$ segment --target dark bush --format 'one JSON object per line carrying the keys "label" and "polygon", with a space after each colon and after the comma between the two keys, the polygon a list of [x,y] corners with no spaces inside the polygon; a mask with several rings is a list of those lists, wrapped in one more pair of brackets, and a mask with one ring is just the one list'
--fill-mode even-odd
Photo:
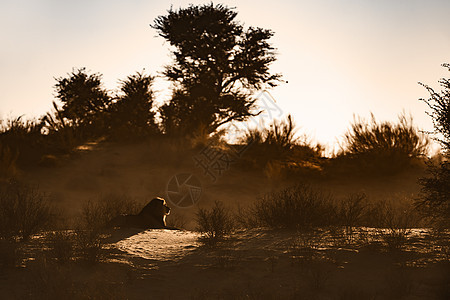
{"label": "dark bush", "polygon": [[104,195],[100,195],[96,200],[89,200],[85,202],[82,208],[82,216],[83,226],[85,229],[97,231],[115,217],[124,214],[134,214],[138,212],[138,206],[136,201],[132,198],[124,194],[120,195],[114,194],[108,194]]}
{"label": "dark bush", "polygon": [[360,225],[366,211],[367,206],[367,202],[365,194],[361,193],[359,194],[351,194],[340,203],[338,212],[338,216],[340,224],[341,225],[345,226],[347,233],[351,234],[353,230],[353,227]]}
{"label": "dark bush", "polygon": [[51,215],[51,208],[47,197],[35,187],[27,184],[15,181],[10,181],[0,185],[0,237],[7,238],[12,238],[19,237],[22,239],[27,239],[33,234],[37,233],[49,223]]}
{"label": "dark bush", "polygon": [[80,230],[82,229],[76,231],[75,240],[75,252],[78,257],[77,258],[91,265],[100,262],[104,257],[105,252],[103,249],[104,242],[101,235],[99,231],[95,230]]}
{"label": "dark bush", "polygon": [[321,158],[323,150],[320,145],[314,146],[306,140],[301,140],[295,137],[296,130],[294,122],[290,114],[286,119],[281,121],[275,120],[270,124],[268,128],[258,128],[249,130],[242,140],[242,144],[249,145],[249,149],[245,154],[246,159],[252,161],[256,165],[265,166],[272,161],[309,161]]}
{"label": "dark bush", "polygon": [[450,228],[450,161],[443,161],[437,166],[430,165],[428,169],[429,173],[429,176],[420,179],[421,189],[420,197],[416,202],[416,206],[421,213],[427,217],[431,218],[432,222],[439,227]]}
{"label": "dark bush", "polygon": [[25,166],[38,161],[43,154],[45,154],[48,149],[45,138],[41,133],[41,131],[44,125],[42,122],[34,120],[23,120],[21,116],[20,117],[1,123],[0,130],[0,162],[1,166],[5,167],[4,171],[0,171],[0,173],[6,173],[7,168],[14,173],[14,168],[17,166]]}
{"label": "dark bush", "polygon": [[336,221],[336,206],[331,195],[325,193],[306,184],[300,184],[293,187],[290,187],[277,192],[270,193],[259,199],[249,211],[254,217],[257,224],[261,226],[266,226],[274,228],[305,229],[316,227],[335,225]]}
{"label": "dark bush", "polygon": [[412,119],[400,114],[398,123],[386,122],[378,122],[373,115],[371,121],[360,119],[355,120],[348,133],[345,134],[341,151],[337,156],[338,165],[342,169],[348,168],[359,173],[362,171],[374,174],[384,174],[403,170],[403,169],[419,159],[423,158],[428,152],[429,139],[412,124]]}
{"label": "dark bush", "polygon": [[374,154],[372,155],[383,157],[383,156],[390,157],[402,156],[408,158],[423,156],[427,153],[428,147],[428,140],[424,134],[420,133],[418,129],[412,124],[412,118],[408,118],[403,115],[399,115],[399,122],[396,124],[389,122],[377,122],[373,115],[370,123],[361,119],[356,121],[352,124],[351,129],[345,136],[345,142],[343,154],[352,155]]}
{"label": "dark bush", "polygon": [[197,229],[201,234],[203,234],[206,241],[213,244],[223,239],[224,237],[232,232],[234,225],[233,219],[231,214],[224,206],[222,202],[216,201],[213,207],[209,210],[201,208],[196,213]]}

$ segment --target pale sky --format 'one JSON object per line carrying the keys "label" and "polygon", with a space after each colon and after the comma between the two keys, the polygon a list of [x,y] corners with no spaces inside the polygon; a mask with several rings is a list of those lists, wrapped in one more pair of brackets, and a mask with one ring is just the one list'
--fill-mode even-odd
{"label": "pale sky", "polygon": [[[426,90],[417,84],[419,80],[438,89],[438,79],[450,76],[440,64],[450,61],[450,0],[372,0],[256,1],[241,0],[215,2],[237,8],[237,18],[247,26],[257,26],[273,30],[275,34],[271,41],[278,53],[278,61],[272,65],[272,71],[282,73],[288,82],[270,91],[285,114],[291,113],[299,127],[299,134],[308,134],[313,140],[331,145],[346,132],[355,115],[369,117],[372,111],[378,120],[395,120],[402,111],[412,114],[417,125],[424,130],[432,130],[431,120],[425,113],[426,105],[417,99],[427,96]],[[117,88],[119,80],[143,69],[156,76],[170,60],[168,45],[149,26],[157,16],[165,14],[172,4],[174,8],[185,7],[190,3],[210,3],[193,1],[93,0],[64,1],[60,0],[0,0],[0,117],[5,118],[23,115],[27,118],[38,117],[49,111],[53,100],[55,77],[64,76],[74,68],[86,67],[89,71],[102,73],[106,88],[113,90]],[[168,84],[159,78],[155,84],[157,100],[164,101],[169,95]]]}

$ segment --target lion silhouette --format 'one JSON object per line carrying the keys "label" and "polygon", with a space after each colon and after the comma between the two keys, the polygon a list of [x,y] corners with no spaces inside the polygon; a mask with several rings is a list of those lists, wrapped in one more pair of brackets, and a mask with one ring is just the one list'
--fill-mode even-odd
{"label": "lion silhouette", "polygon": [[114,218],[108,223],[106,227],[111,228],[131,228],[152,229],[156,229],[167,228],[166,223],[166,218],[170,213],[170,207],[167,206],[166,201],[162,198],[158,197],[153,199],[136,215],[121,215]]}

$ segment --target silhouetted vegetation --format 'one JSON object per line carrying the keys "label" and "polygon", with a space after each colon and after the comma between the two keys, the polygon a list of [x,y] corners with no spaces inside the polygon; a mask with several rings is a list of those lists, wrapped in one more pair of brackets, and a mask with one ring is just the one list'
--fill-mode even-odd
{"label": "silhouetted vegetation", "polygon": [[[420,297],[426,293],[447,295],[447,282],[433,282],[444,277],[428,268],[422,283],[414,292],[411,277],[422,270],[416,266],[435,266],[449,259],[448,230],[433,232],[422,226],[427,223],[418,214],[423,213],[441,227],[450,227],[449,98],[450,81],[446,78],[439,81],[443,89],[439,94],[424,84],[431,96],[426,102],[431,110],[437,136],[447,154],[439,163],[431,166],[429,176],[420,180],[422,188],[420,197],[413,206],[417,192],[415,180],[424,169],[422,162],[428,151],[428,139],[412,124],[412,119],[402,115],[397,122],[356,119],[345,136],[341,151],[333,157],[325,157],[324,147],[299,136],[292,115],[248,131],[237,145],[225,140],[220,126],[232,121],[243,121],[260,113],[251,95],[257,90],[276,85],[281,75],[269,73],[269,65],[275,61],[275,49],[268,43],[273,34],[271,30],[244,26],[236,20],[235,8],[210,3],[169,10],[167,15],[156,18],[152,26],[173,47],[174,61],[163,73],[173,84],[172,99],[160,107],[154,107],[153,76],[138,72],[120,81],[117,93],[103,88],[101,74],[75,69],[65,77],[57,77],[52,111],[36,121],[20,117],[2,122],[0,129],[0,288],[4,297],[26,299],[116,299],[138,298],[150,290],[155,298],[187,297],[240,299],[287,298],[298,299],[331,298],[348,299]],[[137,223],[129,221],[129,228],[104,228],[115,216],[138,213],[138,202],[127,194],[108,192],[131,189],[135,196],[161,192],[173,172],[192,167],[192,158],[200,153],[207,158],[202,179],[202,192],[221,200],[212,204],[205,200],[195,207],[175,207],[168,217],[167,227],[196,229],[198,233],[163,229],[143,231],[138,239],[125,239]],[[51,197],[34,186],[10,179],[40,177]],[[153,246],[165,246],[164,259],[138,256],[164,248],[145,248],[149,239]],[[216,272],[211,286],[204,283],[212,273],[199,271],[209,267],[234,271],[230,282],[228,272]],[[213,185],[204,179],[214,167],[221,176]],[[182,194],[200,192],[186,183],[177,186]],[[102,146],[88,154],[80,154],[90,145],[100,141]],[[371,287],[352,287],[347,276],[357,285],[365,278]],[[189,286],[168,293],[174,282]],[[50,200],[63,211],[55,216]],[[199,240],[212,247],[206,250],[198,247]],[[237,215],[232,209],[234,203],[241,208]],[[63,219],[64,229],[54,226]],[[267,286],[251,286],[252,280]],[[128,242],[136,246],[132,255]],[[12,282],[10,292],[2,292]],[[387,282],[379,282],[384,275]]]}
{"label": "silhouetted vegetation", "polygon": [[34,120],[23,120],[21,116],[17,118],[0,123],[0,167],[0,177],[7,178],[16,175],[17,167],[21,167],[29,165],[38,160],[41,156],[46,151],[47,147],[45,139],[42,135],[41,132],[43,124]]}
{"label": "silhouetted vegetation", "polygon": [[210,210],[199,208],[196,214],[197,229],[200,233],[204,235],[204,241],[209,244],[213,245],[220,241],[224,239],[224,237],[231,233],[234,226],[234,224],[231,213],[224,207],[223,203],[216,201],[214,205]]}
{"label": "silhouetted vegetation", "polygon": [[322,192],[306,184],[301,184],[285,189],[267,194],[255,202],[254,206],[248,211],[249,217],[254,219],[251,223],[261,226],[266,226],[274,228],[307,229],[322,226],[336,225],[335,207],[334,200],[331,195]]}
{"label": "silhouetted vegetation", "polygon": [[82,221],[83,229],[98,231],[103,228],[106,224],[114,218],[123,214],[136,214],[138,211],[138,206],[136,201],[132,198],[124,194],[123,195],[111,194],[104,195],[100,195],[97,199],[85,202],[82,208]]}
{"label": "silhouetted vegetation", "polygon": [[50,153],[59,154],[68,153],[76,147],[86,141],[85,133],[77,128],[72,126],[70,122],[64,117],[61,110],[55,102],[53,102],[53,110],[41,118],[44,124],[44,130],[43,134],[47,136],[49,147],[51,149]]}
{"label": "silhouetted vegetation", "polygon": [[238,215],[239,224],[246,228],[262,227],[292,229],[306,231],[328,228],[335,233],[344,230],[346,236],[352,236],[354,231],[361,226],[385,229],[379,232],[380,236],[388,238],[406,234],[408,230],[421,224],[418,216],[412,204],[412,200],[405,202],[369,201],[363,193],[354,193],[340,199],[318,187],[314,187],[308,184],[298,184],[293,186],[269,193],[260,198],[252,205],[248,207],[241,208]]}
{"label": "silhouetted vegetation", "polygon": [[[57,101],[53,101],[53,109],[39,120],[26,120],[21,117],[0,122],[0,178],[8,178],[16,176],[20,167],[25,167],[42,163],[42,165],[53,165],[56,156],[72,152],[75,148],[93,139],[132,140],[147,138],[160,132],[155,121],[153,107],[153,94],[151,88],[153,77],[140,73],[129,76],[126,80],[121,82],[120,93],[112,98],[103,87],[100,73],[90,74],[83,68],[70,72],[67,77],[57,78],[55,88]],[[56,102],[60,102],[62,107]]]}
{"label": "silhouetted vegetation", "polygon": [[164,74],[174,85],[173,97],[170,102],[161,107],[162,124],[166,133],[175,134],[191,134],[199,130],[204,130],[208,133],[213,132],[221,125],[234,120],[241,121],[255,114],[255,100],[250,97],[251,92],[266,85],[274,86],[281,75],[269,73],[269,65],[275,60],[274,49],[267,41],[273,36],[273,31],[260,28],[250,27],[246,29],[236,20],[237,12],[233,9],[223,5],[210,3],[176,10],[170,9],[167,15],[156,18],[152,27],[175,48],[173,52],[175,60],[173,64],[167,67]]}
{"label": "silhouetted vegetation", "polygon": [[[435,91],[427,85],[422,84],[430,94],[430,99],[420,99],[428,105],[431,110],[428,114],[430,115],[433,121],[435,131],[434,132],[444,151],[444,159],[437,165],[430,163],[428,168],[429,176],[420,179],[420,183],[422,187],[420,198],[416,202],[417,206],[426,216],[431,217],[436,226],[450,228],[450,163],[449,159],[450,143],[450,79],[442,78],[439,82],[443,89],[440,93]],[[450,71],[450,64],[444,64],[442,65]]]}
{"label": "silhouetted vegetation", "polygon": [[154,119],[155,114],[152,110],[153,106],[153,93],[151,88],[153,77],[138,72],[136,74],[128,76],[126,80],[121,81],[120,94],[115,97],[114,102],[108,109],[110,116],[110,134],[113,138],[124,139],[134,139],[147,137],[158,132],[158,129]]}
{"label": "silhouetted vegetation", "polygon": [[270,124],[268,124],[268,128],[260,128],[250,129],[243,138],[241,143],[250,146],[248,150],[245,154],[246,159],[253,161],[254,165],[265,166],[270,162],[296,162],[313,161],[321,157],[323,149],[320,145],[313,146],[306,141],[302,141],[296,137],[296,126],[291,115],[287,115],[286,119],[280,120],[275,120]]}
{"label": "silhouetted vegetation", "polygon": [[[439,82],[442,88],[443,88],[440,92],[436,92],[433,88],[425,84],[419,83],[425,87],[430,94],[430,99],[420,99],[428,105],[431,110],[428,114],[429,114],[433,121],[435,131],[433,132],[437,135],[437,139],[441,144],[444,150],[449,151],[450,149],[450,79],[446,78],[442,78]],[[443,64],[442,66],[446,68],[450,71],[450,64]],[[441,135],[442,137],[438,136]]]}
{"label": "silhouetted vegetation", "polygon": [[0,238],[13,239],[19,238],[23,240],[27,239],[32,235],[37,233],[50,223],[51,211],[49,202],[45,194],[44,194],[35,187],[15,181],[9,181],[0,185]]}
{"label": "silhouetted vegetation", "polygon": [[418,199],[416,203],[419,210],[434,221],[436,225],[448,228],[450,227],[450,161],[444,161],[437,166],[435,165],[428,166],[429,176],[420,179],[420,183],[422,187],[420,198]]}
{"label": "silhouetted vegetation", "polygon": [[368,205],[366,195],[362,193],[357,194],[351,194],[340,203],[338,211],[340,225],[344,226],[347,233],[351,235],[355,227],[361,224],[365,216],[364,215],[366,212]]}
{"label": "silhouetted vegetation", "polygon": [[56,78],[57,83],[55,85],[56,97],[62,104],[61,113],[63,118],[67,119],[71,126],[78,128],[84,129],[86,134],[91,135],[102,129],[105,125],[100,123],[105,122],[104,114],[111,102],[111,98],[103,86],[101,74],[96,73],[92,74],[88,74],[84,67],[80,69],[74,70],[65,77]]}
{"label": "silhouetted vegetation", "polygon": [[428,148],[429,142],[428,138],[415,127],[412,122],[412,117],[409,118],[404,115],[399,115],[399,123],[387,122],[378,122],[372,114],[371,120],[367,121],[362,119],[358,119],[354,121],[349,132],[345,134],[341,151],[337,157],[338,166],[344,169],[349,167],[360,173],[391,174],[403,170],[414,162],[424,158],[428,152]]}

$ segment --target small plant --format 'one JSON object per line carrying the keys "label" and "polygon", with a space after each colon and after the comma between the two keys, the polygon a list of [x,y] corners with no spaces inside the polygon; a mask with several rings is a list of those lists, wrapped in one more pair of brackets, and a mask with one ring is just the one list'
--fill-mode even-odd
{"label": "small plant", "polygon": [[99,230],[113,218],[122,214],[132,214],[137,213],[138,208],[137,203],[134,199],[126,195],[107,194],[105,195],[101,195],[95,200],[89,200],[85,202],[82,208],[82,220],[86,229],[91,230]]}
{"label": "small plant", "polygon": [[415,211],[411,205],[403,203],[392,203],[384,201],[374,204],[368,208],[368,213],[371,226],[377,228],[377,233],[378,235],[390,251],[399,250],[403,248],[408,239],[408,236],[413,225],[418,223],[418,217]]}
{"label": "small plant", "polygon": [[97,263],[101,261],[104,256],[103,247],[103,241],[100,235],[97,231],[91,230],[77,230],[75,240],[76,238],[76,249],[78,254],[78,258],[83,261],[87,263],[92,265]]}
{"label": "small plant", "polygon": [[339,208],[339,219],[342,225],[346,226],[345,227],[346,234],[352,236],[354,227],[360,224],[362,218],[365,211],[366,205],[366,198],[365,194],[352,194],[342,201]]}
{"label": "small plant", "polygon": [[0,186],[0,237],[7,238],[13,238],[18,237],[25,240],[42,229],[49,223],[51,215],[51,208],[47,197],[35,187],[27,184],[15,181],[10,181]]}
{"label": "small plant", "polygon": [[197,229],[204,236],[205,240],[213,244],[225,238],[225,236],[231,233],[234,227],[234,223],[232,217],[230,213],[224,206],[222,202],[216,201],[214,205],[210,210],[199,208],[198,212],[196,213]]}

